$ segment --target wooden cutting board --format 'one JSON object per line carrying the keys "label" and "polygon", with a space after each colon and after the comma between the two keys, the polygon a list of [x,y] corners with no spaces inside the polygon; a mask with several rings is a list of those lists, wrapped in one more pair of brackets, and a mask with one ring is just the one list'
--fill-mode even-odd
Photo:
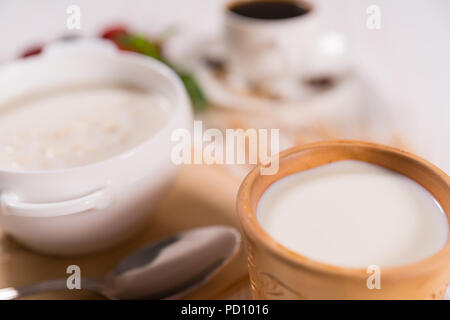
{"label": "wooden cutting board", "polygon": [[[0,288],[12,286],[20,286],[48,279],[66,277],[66,267],[74,264],[81,267],[81,277],[94,277],[104,274],[114,266],[119,260],[130,252],[150,241],[173,234],[186,229],[202,226],[216,224],[228,225],[238,227],[237,217],[235,211],[235,198],[239,185],[239,180],[231,175],[223,168],[212,166],[199,166],[193,165],[182,168],[179,175],[169,193],[155,210],[153,217],[146,230],[120,246],[105,252],[85,257],[63,258],[46,256],[30,251],[19,244],[0,229]],[[209,282],[186,297],[190,299],[247,299],[251,297],[249,288],[245,253],[242,247],[240,252],[236,258],[221,271]],[[103,299],[100,295],[82,290],[66,290],[64,291],[41,294],[28,297],[34,299]]]}

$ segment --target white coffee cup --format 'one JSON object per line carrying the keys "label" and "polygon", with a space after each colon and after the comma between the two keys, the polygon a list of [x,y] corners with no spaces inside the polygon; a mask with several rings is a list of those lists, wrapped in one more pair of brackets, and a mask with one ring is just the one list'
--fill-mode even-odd
{"label": "white coffee cup", "polygon": [[[295,2],[308,12],[294,17],[277,19],[263,19],[244,16],[231,10],[235,5],[244,3],[244,1],[231,1],[227,3],[225,15],[225,33],[227,52],[230,62],[230,69],[240,75],[248,82],[254,84],[260,84],[265,82],[295,77],[306,73],[310,74],[315,71],[311,66],[319,67],[321,73],[326,69],[337,69],[329,64],[336,65],[336,55],[342,55],[342,42],[333,48],[324,44],[324,40],[329,42],[329,35],[320,30],[320,19],[315,6],[305,1],[293,0],[289,3]],[[250,2],[256,0],[246,0],[245,2]]]}

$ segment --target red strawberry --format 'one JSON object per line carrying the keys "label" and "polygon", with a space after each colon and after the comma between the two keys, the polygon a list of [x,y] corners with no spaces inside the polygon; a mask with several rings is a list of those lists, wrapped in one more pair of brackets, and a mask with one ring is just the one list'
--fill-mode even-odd
{"label": "red strawberry", "polygon": [[22,58],[23,58],[40,54],[42,52],[43,48],[42,44],[37,46],[34,46],[29,48],[23,52],[20,56]]}
{"label": "red strawberry", "polygon": [[126,27],[122,25],[116,25],[105,29],[105,30],[101,35],[100,34],[101,38],[112,40],[116,39],[121,36],[127,35],[128,33],[128,31]]}

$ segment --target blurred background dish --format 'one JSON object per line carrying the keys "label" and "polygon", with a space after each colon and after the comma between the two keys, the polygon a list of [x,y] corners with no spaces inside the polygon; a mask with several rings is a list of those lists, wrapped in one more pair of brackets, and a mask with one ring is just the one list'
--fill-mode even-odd
{"label": "blurred background dish", "polygon": [[[343,65],[339,72],[311,74],[302,78],[279,80],[274,81],[275,85],[284,82],[281,86],[287,87],[287,96],[273,94],[266,90],[249,89],[243,82],[240,73],[230,70],[223,38],[217,38],[199,42],[181,64],[194,74],[207,99],[209,106],[204,112],[197,114],[197,118],[204,120],[207,127],[221,129],[224,133],[227,128],[241,129],[257,128],[280,129],[281,150],[295,145],[320,140],[343,138],[360,138],[368,136],[365,108],[362,95],[364,84],[352,71],[348,66]],[[232,172],[242,179],[251,166],[239,165],[227,166]]]}
{"label": "blurred background dish", "polygon": [[[312,1],[317,8],[326,29],[334,30],[346,36],[351,64],[368,86],[363,104],[371,106],[377,119],[386,120],[388,129],[394,131],[410,144],[412,149],[448,172],[450,168],[450,148],[443,147],[450,138],[448,123],[450,118],[447,77],[449,68],[450,42],[448,35],[450,21],[447,15],[450,10],[448,1],[438,0],[424,2],[419,0],[377,1],[381,14],[381,29],[371,29],[367,27],[368,9],[373,3],[368,0],[361,1],[347,0],[338,2],[330,0]],[[79,0],[74,2],[45,0],[31,4],[24,0],[19,0],[12,3],[0,2],[1,15],[0,30],[3,45],[0,51],[0,61],[10,60],[32,44],[45,43],[64,34],[94,35],[111,23],[122,22],[134,29],[153,34],[158,34],[173,26],[176,31],[166,49],[167,53],[173,61],[182,60],[199,39],[216,38],[222,34],[224,0],[203,1],[199,0],[144,1],[138,0],[123,1],[117,0],[108,1],[107,5],[102,1]],[[66,8],[71,4],[76,4],[85,10],[81,30],[66,30]],[[384,140],[386,128],[375,130]]]}

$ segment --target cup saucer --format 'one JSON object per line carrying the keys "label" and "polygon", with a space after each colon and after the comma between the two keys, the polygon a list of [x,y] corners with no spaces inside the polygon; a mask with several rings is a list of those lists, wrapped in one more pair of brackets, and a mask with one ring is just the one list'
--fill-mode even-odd
{"label": "cup saucer", "polygon": [[266,84],[269,89],[247,83],[239,73],[232,70],[226,52],[225,43],[223,37],[217,37],[202,40],[191,46],[191,51],[184,57],[182,65],[194,73],[209,100],[214,106],[245,111],[272,114],[275,110],[278,120],[293,122],[297,124],[316,120],[321,115],[344,115],[348,113],[354,113],[358,107],[358,82],[355,78],[350,67],[343,69],[338,73],[330,74],[319,74],[282,80],[272,80]]}

